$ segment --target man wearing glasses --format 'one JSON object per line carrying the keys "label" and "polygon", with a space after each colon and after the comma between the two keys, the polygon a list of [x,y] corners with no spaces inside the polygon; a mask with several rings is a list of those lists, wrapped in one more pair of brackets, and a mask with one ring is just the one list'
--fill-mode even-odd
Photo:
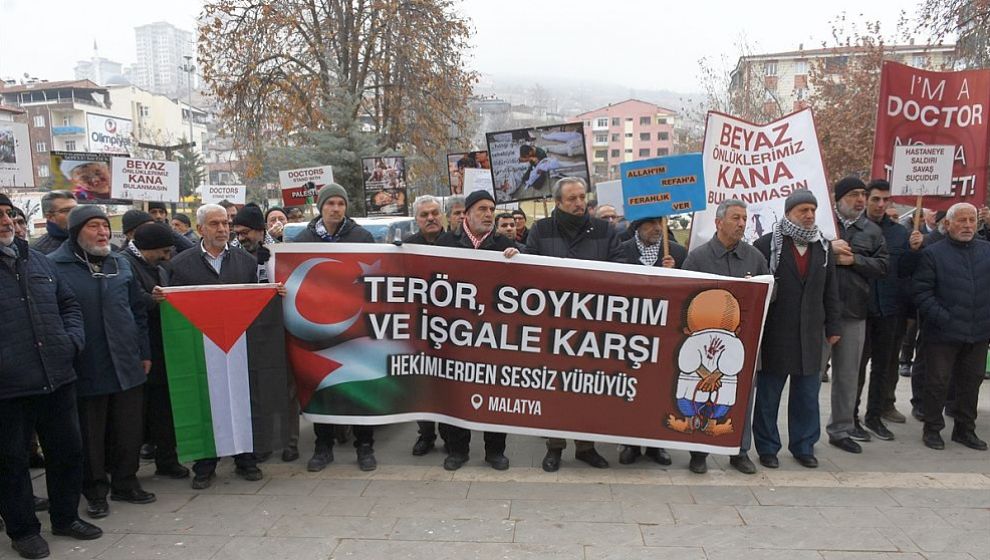
{"label": "man wearing glasses", "polygon": [[46,255],[55,251],[68,237],[68,213],[78,204],[74,196],[70,191],[51,191],[42,197],[41,202],[42,212],[46,219],[46,233],[39,238],[32,246],[32,248]]}
{"label": "man wearing glasses", "polygon": [[88,501],[87,514],[94,519],[109,515],[108,494],[111,500],[141,504],[154,503],[156,496],[142,489],[136,477],[143,434],[143,397],[144,385],[151,363],[146,310],[139,282],[125,257],[110,250],[110,221],[99,206],[81,205],[73,209],[68,216],[68,240],[49,256],[62,279],[70,286],[81,306],[86,343],[76,362],[78,406],[84,453],[83,493]]}

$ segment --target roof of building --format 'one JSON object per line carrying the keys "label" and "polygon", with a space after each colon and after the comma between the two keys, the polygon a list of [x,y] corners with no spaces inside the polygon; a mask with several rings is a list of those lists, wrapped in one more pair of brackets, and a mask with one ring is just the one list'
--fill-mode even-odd
{"label": "roof of building", "polygon": [[578,118],[613,107],[627,103],[632,102],[640,103],[654,106],[660,112],[667,112],[672,114],[676,114],[676,111],[661,106],[654,103],[633,98],[630,98],[623,101],[611,104],[578,114],[575,118]]}
{"label": "roof of building", "polygon": [[16,107],[7,106],[0,104],[0,112],[3,112],[15,114],[22,114],[26,112],[24,110]]}
{"label": "roof of building", "polygon": [[82,80],[44,81],[12,85],[0,85],[0,92],[5,93],[17,93],[35,91],[61,89],[71,89],[86,90],[106,93],[106,88],[102,87],[88,79]]}
{"label": "roof of building", "polygon": [[[840,46],[816,49],[801,49],[794,51],[790,51],[749,55],[740,57],[740,62],[746,60],[771,60],[781,58],[793,58],[814,57],[832,55],[854,54],[865,51],[865,47],[855,46]],[[943,52],[955,50],[955,45],[936,45],[922,44],[920,45],[885,45],[883,50],[893,53],[897,53],[917,51],[934,51]]]}

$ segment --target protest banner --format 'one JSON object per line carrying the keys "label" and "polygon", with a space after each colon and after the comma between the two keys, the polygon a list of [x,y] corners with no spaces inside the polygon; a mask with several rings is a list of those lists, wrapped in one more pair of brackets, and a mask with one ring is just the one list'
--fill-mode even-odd
{"label": "protest banner", "polygon": [[463,189],[464,183],[464,173],[466,169],[483,169],[490,170],[491,166],[487,151],[471,151],[473,152],[452,153],[447,155],[448,167],[448,174],[450,190],[450,195],[466,195]]}
{"label": "protest banner", "polygon": [[686,154],[620,163],[620,170],[623,202],[626,220],[633,221],[646,218],[666,217],[674,214],[698,212],[706,208],[706,195],[701,154]]}
{"label": "protest banner", "polygon": [[132,132],[132,121],[129,119],[88,113],[87,118],[87,124],[89,137],[89,152],[121,154],[127,155],[130,151],[133,143]]}
{"label": "protest banner", "polygon": [[622,184],[620,180],[595,183],[596,199],[599,208],[604,205],[610,205],[614,207],[618,216],[625,216],[625,210],[622,189]]}
{"label": "protest banner", "polygon": [[833,239],[837,236],[833,207],[825,173],[811,109],[804,109],[767,124],[758,125],[718,112],[708,112],[703,151],[703,169],[707,195],[707,209],[696,213],[692,223],[689,248],[696,248],[709,241],[715,232],[715,215],[718,203],[728,198],[739,199],[748,205],[748,222],[744,240],[749,243],[772,231],[775,223],[784,217],[784,203],[788,195],[799,189],[809,189],[818,200],[817,224],[825,238]]}
{"label": "protest banner", "polygon": [[375,216],[408,216],[405,161],[403,157],[374,157],[372,158],[362,158],[363,178],[366,215],[370,217]]}
{"label": "protest banner", "polygon": [[279,176],[283,202],[286,207],[298,206],[310,203],[314,200],[319,189],[326,185],[334,182],[332,167],[328,166],[313,167],[279,171]]}
{"label": "protest banner", "polygon": [[550,196],[553,183],[561,177],[578,177],[590,184],[587,164],[583,123],[565,124],[487,133],[486,138],[491,162],[496,203],[546,198]]}
{"label": "protest banner", "polygon": [[[415,420],[435,420],[478,430],[561,437],[733,454],[739,449],[773,277],[737,279],[662,268],[523,255],[508,261],[498,252],[408,246],[304,243],[273,246],[275,280],[286,284],[285,319],[288,352],[304,414],[314,422],[374,425]],[[330,293],[335,305],[325,305]]]}
{"label": "protest banner", "polygon": [[[904,145],[950,145],[955,147],[951,196],[926,200],[926,207],[936,210],[945,210],[955,202],[969,202],[978,207],[985,205],[990,143],[990,112],[990,69],[971,70],[956,72],[939,72],[920,69],[885,60],[882,67],[872,170],[872,176],[892,179],[894,147]],[[892,197],[895,202],[914,205],[915,201],[911,195]],[[900,186],[891,180],[892,192],[896,193]]]}
{"label": "protest banner", "polygon": [[68,190],[72,192],[80,204],[92,203],[97,204],[131,204],[130,200],[113,198],[111,187],[111,174],[110,165],[113,154],[103,153],[51,151],[49,155],[53,190]]}
{"label": "protest banner", "polygon": [[246,200],[246,185],[201,185],[201,200],[203,204],[218,204],[224,201],[239,205],[245,204]]}
{"label": "protest banner", "polygon": [[0,122],[0,187],[13,186],[21,187],[25,186],[34,187],[34,182],[33,168],[27,124],[11,122]]}
{"label": "protest banner", "polygon": [[486,191],[490,193],[494,196],[494,192],[491,171],[484,169],[475,169],[469,168],[463,170],[463,191],[462,193],[465,197],[476,191]]}
{"label": "protest banner", "polygon": [[113,157],[111,164],[111,190],[113,198],[152,201],[167,201],[176,202],[180,201],[179,176],[179,163],[174,161],[161,161],[119,157]]}
{"label": "protest banner", "polygon": [[923,196],[952,196],[952,173],[954,154],[954,146],[946,145],[895,145],[890,183],[892,196],[908,197]]}
{"label": "protest banner", "polygon": [[184,462],[204,458],[228,456],[248,452],[277,450],[285,444],[288,412],[285,402],[287,375],[281,299],[274,284],[251,284],[163,288],[167,299],[160,304],[163,342],[179,459]]}

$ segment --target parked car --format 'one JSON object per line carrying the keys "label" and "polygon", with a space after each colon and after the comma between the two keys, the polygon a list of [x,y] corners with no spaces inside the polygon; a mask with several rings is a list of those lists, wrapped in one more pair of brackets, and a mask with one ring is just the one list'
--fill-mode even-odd
{"label": "parked car", "polygon": [[[391,243],[397,240],[403,240],[418,232],[418,227],[413,217],[358,217],[353,220],[369,231],[377,243]],[[291,241],[307,227],[307,223],[292,223],[284,225],[283,234],[285,241]]]}

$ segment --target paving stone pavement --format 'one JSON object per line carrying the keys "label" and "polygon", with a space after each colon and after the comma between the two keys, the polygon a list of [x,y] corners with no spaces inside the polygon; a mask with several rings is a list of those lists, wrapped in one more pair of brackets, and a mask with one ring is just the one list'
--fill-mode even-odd
{"label": "paving stone pavement", "polygon": [[[618,465],[616,445],[598,445],[613,467],[600,471],[575,461],[569,447],[561,471],[549,475],[539,468],[545,448],[540,438],[508,436],[509,471],[497,472],[484,465],[477,433],[471,463],[454,473],[443,471],[441,451],[415,458],[409,453],[416,436],[414,424],[388,426],[376,430],[378,471],[361,473],[349,444],[335,449],[336,461],[320,474],[304,471],[313,438],[311,427],[303,427],[302,459],[286,465],[276,456],[263,465],[265,480],[250,483],[234,477],[231,461],[222,461],[215,484],[206,491],[193,491],[188,482],[155,478],[152,465],[145,463],[139,476],[145,488],[158,494],[158,501],[145,506],[111,502],[111,516],[97,522],[107,534],[97,541],[81,542],[49,535],[47,516],[41,516],[54,558],[95,559],[259,560],[468,559],[611,560],[661,559],[900,560],[990,560],[990,453],[972,451],[950,442],[941,453],[922,447],[920,424],[910,418],[905,425],[890,424],[896,440],[865,443],[863,455],[850,455],[820,442],[816,449],[822,466],[814,471],[799,466],[785,453],[780,456],[781,468],[747,476],[733,470],[725,457],[709,457],[710,473],[698,476],[687,471],[688,453],[673,450],[674,466],[664,467],[642,461],[630,466]],[[990,381],[983,384],[977,433],[990,438]],[[901,410],[907,414],[908,384],[902,379],[897,393]],[[828,416],[828,384],[822,388],[822,416]],[[0,547],[0,560],[18,556],[5,544]],[[43,471],[35,479],[37,494],[45,495]]]}

